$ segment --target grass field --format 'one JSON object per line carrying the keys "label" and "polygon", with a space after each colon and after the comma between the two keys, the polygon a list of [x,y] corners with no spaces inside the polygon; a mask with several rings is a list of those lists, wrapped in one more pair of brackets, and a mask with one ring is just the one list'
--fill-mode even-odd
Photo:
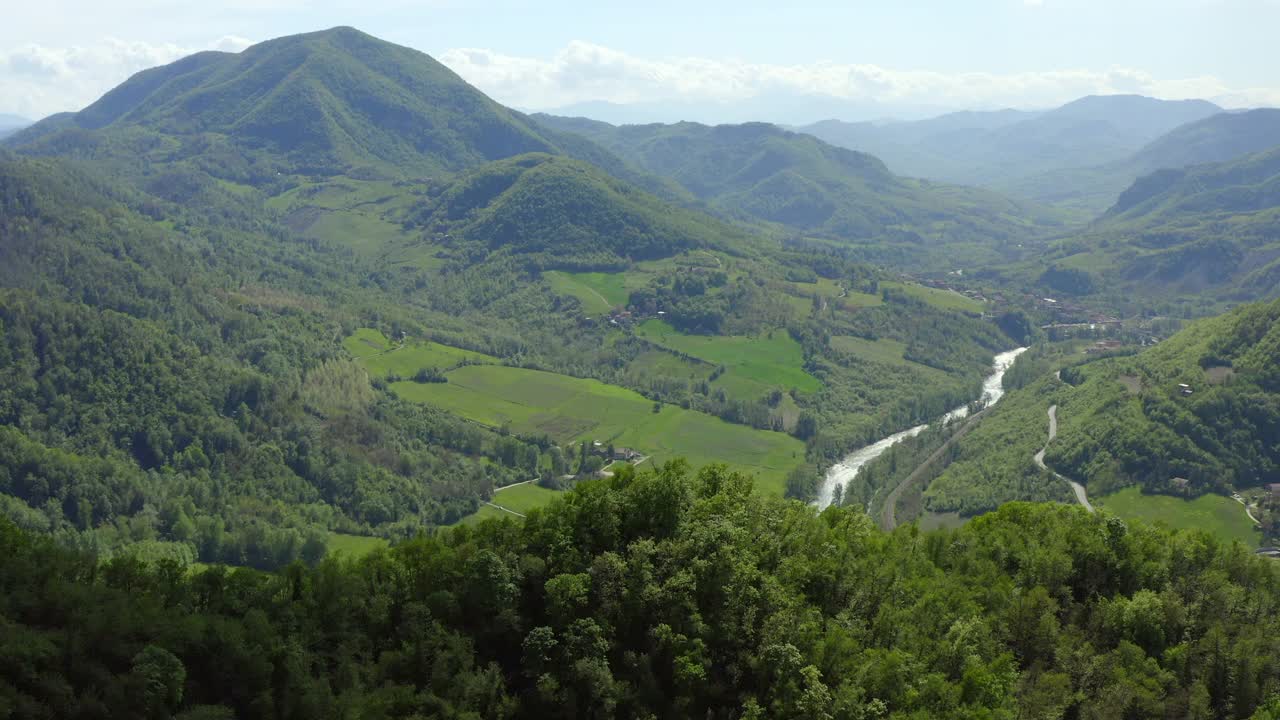
{"label": "grass field", "polygon": [[334,554],[341,553],[350,557],[361,557],[377,549],[388,547],[389,543],[385,538],[362,536],[330,532],[326,542],[328,554]]}
{"label": "grass field", "polygon": [[393,373],[402,377],[411,377],[421,369],[428,368],[442,369],[454,367],[465,361],[477,363],[495,363],[497,359],[485,354],[427,341],[411,341],[403,347],[398,347],[377,330],[368,328],[361,328],[344,340],[344,347],[373,374],[380,377],[385,377]]}
{"label": "grass field", "polygon": [[891,364],[903,364],[910,363],[904,357],[906,344],[900,341],[884,338],[873,341],[853,336],[832,336],[830,342],[831,346],[835,349],[869,361]]}
{"label": "grass field", "polygon": [[489,505],[481,504],[476,512],[460,519],[452,526],[469,525],[474,524],[490,518],[509,518],[517,520],[520,519],[516,516]]}
{"label": "grass field", "polygon": [[526,514],[531,510],[548,504],[562,493],[542,487],[531,482],[502,489],[494,493],[491,502],[495,504],[522,514]]}
{"label": "grass field", "polygon": [[821,383],[803,370],[803,354],[800,345],[784,330],[779,329],[757,337],[731,336],[702,336],[686,335],[677,331],[664,321],[650,320],[637,327],[637,335],[663,346],[726,368],[726,372],[716,381],[728,391],[742,396],[755,397],[775,387],[787,390],[795,388],[803,392],[815,392],[821,388]]}
{"label": "grass field", "polygon": [[1191,500],[1162,495],[1143,495],[1137,487],[1129,487],[1119,492],[1097,499],[1096,504],[1124,519],[1139,519],[1153,523],[1163,523],[1172,528],[1199,528],[1207,530],[1225,540],[1239,540],[1251,547],[1258,547],[1262,535],[1248,518],[1242,505],[1228,497],[1210,494]]}
{"label": "grass field", "polygon": [[737,469],[756,474],[764,488],[781,495],[785,474],[804,460],[804,444],[788,435],[731,424],[709,415],[666,404],[655,414],[653,402],[630,390],[596,381],[519,368],[475,365],[448,372],[448,384],[393,383],[392,390],[407,399],[436,405],[463,417],[493,427],[508,425],[514,433],[547,435],[559,442],[598,440],[638,449],[658,462],[679,457],[686,457],[695,467],[712,462],[725,462]]}
{"label": "grass field", "polygon": [[880,287],[905,291],[907,295],[921,300],[940,309],[961,311],[973,313],[981,313],[985,306],[978,301],[952,291],[906,283],[892,282],[882,282]]}
{"label": "grass field", "polygon": [[646,376],[659,376],[667,378],[685,378],[696,381],[707,379],[715,366],[688,360],[661,350],[642,352],[628,364],[628,370],[633,373]]}
{"label": "grass field", "polygon": [[642,286],[648,281],[649,273],[632,274],[624,273],[572,273],[557,271],[550,271],[543,274],[554,293],[577,297],[585,310],[592,313],[603,313],[615,307],[626,305],[631,290]]}

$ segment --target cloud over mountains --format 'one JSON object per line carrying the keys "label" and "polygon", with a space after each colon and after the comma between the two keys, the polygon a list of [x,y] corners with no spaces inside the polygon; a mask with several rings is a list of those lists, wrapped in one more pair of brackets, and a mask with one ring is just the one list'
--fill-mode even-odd
{"label": "cloud over mountains", "polygon": [[[759,119],[783,122],[805,122],[804,114],[864,110],[870,114],[916,114],[962,108],[1051,107],[1087,94],[1135,93],[1164,98],[1206,98],[1232,107],[1280,105],[1280,88],[1233,88],[1213,76],[1163,78],[1135,68],[1072,69],[1004,74],[900,70],[869,63],[822,62],[788,65],[699,57],[643,57],[589,42],[574,41],[547,57],[519,56],[481,48],[456,48],[433,54],[472,83],[504,104],[536,110],[594,103],[656,107],[696,107],[712,115],[722,106],[726,120],[738,119],[729,107],[756,114]],[[240,37],[224,37],[200,47],[150,43],[107,38],[93,44],[62,47],[32,44],[0,49],[0,110],[35,117],[83,107],[135,72],[204,49],[239,51],[251,43]],[[801,99],[823,101],[802,107],[783,107],[785,103],[799,104]],[[774,118],[757,114],[778,108]]]}

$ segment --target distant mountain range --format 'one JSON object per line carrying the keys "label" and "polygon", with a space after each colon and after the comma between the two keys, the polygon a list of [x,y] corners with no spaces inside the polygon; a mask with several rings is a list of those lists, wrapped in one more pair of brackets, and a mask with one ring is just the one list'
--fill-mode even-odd
{"label": "distant mountain range", "polygon": [[1007,253],[1059,223],[1054,214],[1028,203],[1015,202],[992,192],[898,177],[873,155],[837,147],[806,134],[794,133],[766,123],[709,126],[691,123],[615,126],[587,119],[534,115],[539,124],[584,135],[644,171],[674,181],[712,207],[740,220],[769,223],[796,232],[829,238],[846,247],[857,247],[862,257],[900,265],[924,262],[930,247],[946,246],[972,260],[991,260],[997,247]]}
{"label": "distant mountain range", "polygon": [[1154,141],[1178,127],[1223,113],[1222,108],[1205,101],[1167,101],[1129,95],[1086,97],[1050,111],[1038,113],[1015,111],[956,113],[925,121],[889,124],[825,122],[799,129],[833,143],[874,154],[884,159],[892,170],[907,175],[982,186],[1019,197],[1062,204],[1094,215],[1109,205],[1120,188],[1141,173],[1140,167],[1112,172],[1106,192],[1091,186],[1095,168],[1123,163]]}
{"label": "distant mountain range", "polygon": [[30,120],[16,115],[0,113],[0,138],[6,137],[31,124]]}
{"label": "distant mountain range", "polygon": [[[1165,169],[1143,176],[1122,193],[1114,206],[1088,228],[1057,244],[1041,262],[1093,277],[1092,281],[1070,285],[1113,296],[1122,305],[1126,298],[1141,298],[1146,302],[1177,297],[1205,305],[1218,301],[1232,302],[1280,295],[1280,147],[1224,162]],[[1058,291],[1070,291],[1072,287],[1058,286]]]}

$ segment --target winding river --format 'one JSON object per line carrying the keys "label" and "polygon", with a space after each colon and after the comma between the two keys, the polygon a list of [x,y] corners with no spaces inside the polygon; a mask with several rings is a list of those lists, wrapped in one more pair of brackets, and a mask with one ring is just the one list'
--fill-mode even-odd
{"label": "winding river", "polygon": [[[815,503],[820,510],[831,504],[836,487],[843,486],[855,477],[865,465],[878,457],[891,447],[905,439],[916,436],[928,428],[927,423],[891,435],[853,452],[829,468],[819,489]],[[1028,349],[1023,347],[995,355],[992,372],[983,383],[983,392],[980,398],[981,407],[988,407],[999,401],[1005,393],[1002,384],[1003,376],[1019,355]],[[967,403],[944,414],[937,421],[945,423],[966,417],[969,413],[969,407]]]}

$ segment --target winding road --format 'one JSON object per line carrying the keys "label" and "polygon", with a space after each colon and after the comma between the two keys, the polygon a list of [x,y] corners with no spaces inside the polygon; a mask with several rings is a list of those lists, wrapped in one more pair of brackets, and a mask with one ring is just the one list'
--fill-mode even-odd
{"label": "winding road", "polygon": [[1034,457],[1035,464],[1040,468],[1048,471],[1057,478],[1069,484],[1073,491],[1078,502],[1091,513],[1095,511],[1088,499],[1085,487],[1059,474],[1046,466],[1044,458],[1048,445],[1057,435],[1057,424],[1056,415],[1057,405],[1053,405],[1048,408],[1049,428],[1049,436],[1045,446]]}

